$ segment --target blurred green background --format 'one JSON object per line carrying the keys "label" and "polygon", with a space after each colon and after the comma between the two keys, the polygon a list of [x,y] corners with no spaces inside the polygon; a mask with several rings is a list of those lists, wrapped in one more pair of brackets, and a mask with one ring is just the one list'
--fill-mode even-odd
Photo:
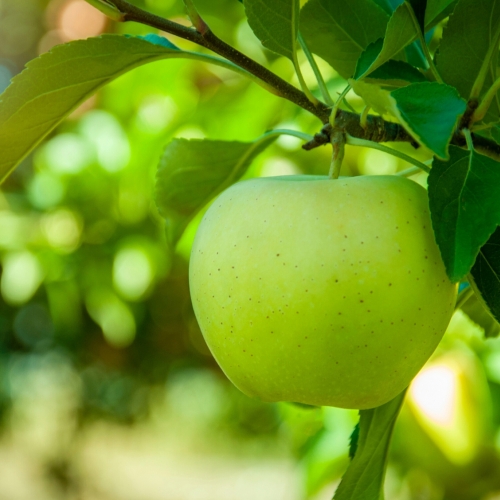
{"label": "blurred green background", "polygon": [[[190,246],[199,219],[192,222],[175,252],[169,252],[153,198],[155,170],[165,144],[173,137],[251,140],[272,128],[292,128],[315,134],[320,124],[311,116],[224,69],[188,61],[175,60],[144,66],[120,78],[76,110],[9,178],[0,191],[0,500],[64,499],[93,500],[329,500],[348,463],[348,439],[357,420],[357,411],[264,403],[245,397],[228,382],[210,355],[195,320],[189,298],[187,272]],[[388,500],[500,500],[500,340],[483,340],[483,331],[460,311],[454,317],[440,348],[412,385],[395,432],[386,487]],[[143,34],[151,31],[135,24],[115,25],[82,0],[0,0],[0,93],[29,60],[58,44],[107,32]],[[262,49],[245,21],[243,6],[235,0],[199,0],[197,4],[216,34],[297,85],[290,62]],[[248,176],[327,172],[330,160],[327,147],[306,153],[295,138],[281,138],[254,162]],[[343,175],[396,173],[409,165],[374,150],[347,149]],[[134,3],[188,25],[181,0],[143,0]],[[344,82],[319,61],[332,94],[343,90]],[[303,60],[305,78],[314,89],[313,75]],[[348,101],[359,110],[363,104],[351,94]],[[175,40],[180,46],[192,48],[187,42]]]}

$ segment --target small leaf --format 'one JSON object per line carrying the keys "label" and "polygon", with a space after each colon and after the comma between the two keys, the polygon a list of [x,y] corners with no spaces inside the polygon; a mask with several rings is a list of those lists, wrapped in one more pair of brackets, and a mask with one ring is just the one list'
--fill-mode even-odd
{"label": "small leaf", "polygon": [[156,187],[156,202],[161,215],[167,220],[167,236],[170,243],[175,245],[187,225],[194,215],[217,194],[235,182],[243,175],[253,159],[276,139],[276,135],[270,136],[264,135],[256,141],[251,143],[210,140],[199,140],[175,139],[166,147],[158,168]]}
{"label": "small leaf", "polygon": [[294,59],[295,46],[298,30],[300,4],[299,0],[245,0],[244,4],[249,24],[255,34],[265,47],[292,60]]}
{"label": "small leaf", "polygon": [[485,268],[495,257],[496,236],[488,247],[483,247],[500,223],[500,163],[488,157],[450,145],[450,160],[446,162],[435,160],[428,179],[431,216],[437,243],[439,247],[449,276],[452,281],[458,281],[469,273],[481,249],[474,276],[479,280],[478,288],[484,293],[491,288],[485,285],[491,281]]}
{"label": "small leaf", "polygon": [[349,79],[348,82],[355,93],[361,97],[362,97],[366,104],[376,112],[381,115],[390,114],[394,116],[398,114],[397,106],[396,102],[389,91],[383,89],[378,85],[359,80]]}
{"label": "small leaf", "polygon": [[[366,76],[387,61],[394,58],[402,49],[406,48],[416,40],[418,35],[412,18],[411,7],[406,1],[398,6],[392,15],[387,25],[385,35],[382,41],[377,41],[376,45],[368,46],[358,61],[354,78],[358,79]],[[436,6],[434,2],[429,2],[429,8],[434,7],[431,11],[432,16],[438,16],[443,12],[439,9],[443,6]],[[435,24],[435,17],[426,17],[426,29],[430,29]],[[427,3],[417,0],[417,3]]]}
{"label": "small leaf", "polygon": [[[500,330],[500,231],[500,227],[497,227],[486,243],[480,250],[475,262],[471,270],[472,279],[471,285],[475,291],[475,296],[492,318],[496,319],[496,328],[490,324],[488,329],[484,328],[486,336],[497,336]],[[497,162],[497,168],[500,166]],[[500,224],[500,218],[498,223]]]}
{"label": "small leaf", "polygon": [[389,16],[375,3],[370,0],[352,0],[345,2],[326,0],[310,0],[302,9],[300,17],[300,30],[310,49],[326,61],[344,78],[349,78],[354,72],[358,58],[368,45],[384,35]]}
{"label": "small leaf", "polygon": [[387,456],[394,426],[405,396],[405,390],[400,395],[382,406],[373,409],[360,411],[359,436],[356,452],[334,496],[334,500],[382,500],[384,479],[387,463]]}
{"label": "small leaf", "polygon": [[389,20],[381,49],[377,56],[364,74],[369,73],[387,61],[391,59],[403,49],[417,38],[417,33],[411,15],[408,4],[404,1],[395,11]]}
{"label": "small leaf", "polygon": [[[444,81],[456,88],[462,97],[468,99],[474,83],[490,47],[494,45],[498,46],[498,41],[500,34],[500,3],[495,0],[459,0],[447,25],[444,30],[438,53],[436,57],[437,68]],[[493,78],[489,77],[486,84],[491,85]]]}
{"label": "small leaf", "polygon": [[441,159],[448,158],[448,145],[460,116],[464,113],[466,106],[465,102],[452,87],[434,82],[427,82],[423,83],[416,83],[392,92],[391,96],[395,99],[400,116],[400,121],[416,140],[430,149]]}
{"label": "small leaf", "polygon": [[[500,323],[494,319],[489,307],[485,306],[484,299],[481,299],[480,294],[476,292],[462,305],[461,310],[477,325],[484,330],[484,334],[486,338],[498,337],[500,333]],[[497,305],[498,303],[498,291],[497,293]]]}
{"label": "small leaf", "polygon": [[356,454],[357,449],[359,440],[359,434],[360,426],[359,421],[355,426],[352,433],[351,433],[349,445],[349,458],[352,460]]}
{"label": "small leaf", "polygon": [[11,84],[0,97],[0,181],[4,179],[71,111],[102,87],[119,76],[141,65],[168,58],[189,58],[207,61],[227,67],[229,63],[212,56],[179,50],[167,40],[156,35],[149,35],[145,38],[116,35],[104,35],[97,38],[89,38],[54,47],[51,51],[29,62],[25,70],[13,79]]}

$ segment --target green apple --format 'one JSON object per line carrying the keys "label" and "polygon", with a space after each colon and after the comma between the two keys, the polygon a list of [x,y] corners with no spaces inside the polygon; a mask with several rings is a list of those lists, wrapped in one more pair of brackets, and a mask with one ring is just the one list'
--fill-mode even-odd
{"label": "green apple", "polygon": [[448,279],[432,230],[426,190],[412,181],[398,176],[367,176],[334,180],[316,176],[283,176],[242,181],[223,192],[213,203],[202,220],[193,245],[190,264],[190,287],[194,311],[209,348],[227,376],[242,392],[266,401],[289,401],[310,404],[365,409],[384,404],[407,386],[438,345],[453,312],[457,287]]}

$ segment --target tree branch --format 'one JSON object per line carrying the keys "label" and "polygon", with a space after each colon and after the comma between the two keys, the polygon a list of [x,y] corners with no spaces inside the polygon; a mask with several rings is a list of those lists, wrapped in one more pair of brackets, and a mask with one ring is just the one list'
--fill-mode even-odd
{"label": "tree branch", "polygon": [[322,101],[314,105],[302,91],[287,82],[266,68],[218,38],[208,27],[202,34],[195,29],[186,27],[143,10],[124,0],[107,0],[108,3],[113,5],[122,12],[125,21],[134,21],[180,37],[206,48],[227,59],[253,74],[275,89],[277,95],[288,100],[313,114],[320,119],[323,123],[327,123],[330,112],[329,108]]}
{"label": "tree branch", "polygon": [[[266,68],[218,38],[207,25],[201,33],[193,28],[189,28],[148,12],[133,5],[125,0],[102,0],[103,2],[115,7],[121,12],[123,21],[134,21],[174,35],[208,49],[236,64],[249,72],[267,84],[267,88],[274,89],[275,94],[286,99],[311,113],[317,117],[325,124],[321,131],[313,139],[302,147],[307,150],[329,143],[332,127],[328,123],[331,112],[330,108],[324,103],[320,101],[316,104],[312,103],[302,91],[287,82]],[[358,114],[342,110],[337,110],[335,124],[337,128],[353,137],[374,142],[408,142],[418,149],[418,144],[402,126],[396,123],[386,121],[380,116],[368,115],[365,127],[360,124],[360,118]],[[500,146],[493,141],[477,135],[472,134],[475,150],[500,162]],[[471,100],[461,122],[462,129],[470,119],[477,105],[477,101]],[[466,148],[466,141],[462,134],[457,131],[452,138],[451,144],[461,147]]]}

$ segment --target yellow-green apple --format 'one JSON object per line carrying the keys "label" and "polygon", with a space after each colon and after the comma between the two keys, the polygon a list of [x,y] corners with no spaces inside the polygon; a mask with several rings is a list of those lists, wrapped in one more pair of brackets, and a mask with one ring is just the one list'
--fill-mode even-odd
{"label": "yellow-green apple", "polygon": [[290,401],[308,404],[364,409],[384,404],[406,387],[438,345],[454,309],[456,286],[448,279],[432,230],[426,190],[412,181],[398,176],[367,176],[334,180],[317,176],[282,176],[243,181],[226,190],[213,203],[202,220],[193,245],[190,264],[190,287],[194,311],[209,348],[227,376],[242,392],[266,401]]}

